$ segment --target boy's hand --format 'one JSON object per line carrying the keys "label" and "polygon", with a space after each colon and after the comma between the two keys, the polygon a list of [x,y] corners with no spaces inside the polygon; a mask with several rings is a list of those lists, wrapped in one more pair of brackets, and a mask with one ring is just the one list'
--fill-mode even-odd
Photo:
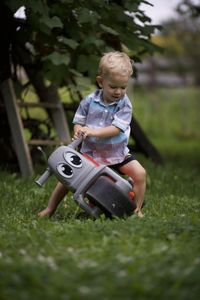
{"label": "boy's hand", "polygon": [[81,136],[79,132],[74,132],[73,140],[76,139],[80,138],[80,136]]}
{"label": "boy's hand", "polygon": [[93,129],[86,126],[82,127],[79,131],[79,134],[83,136],[84,140],[87,136],[92,136],[93,134],[94,129],[93,131]]}
{"label": "boy's hand", "polygon": [[79,139],[82,135],[83,137],[82,130],[83,126],[82,126],[78,124],[77,123],[74,127],[74,135],[72,139],[72,140]]}
{"label": "boy's hand", "polygon": [[90,128],[86,126],[76,126],[74,129],[74,135],[72,140],[79,139],[77,138],[83,137],[84,140],[87,136],[92,136],[93,132],[93,129]]}

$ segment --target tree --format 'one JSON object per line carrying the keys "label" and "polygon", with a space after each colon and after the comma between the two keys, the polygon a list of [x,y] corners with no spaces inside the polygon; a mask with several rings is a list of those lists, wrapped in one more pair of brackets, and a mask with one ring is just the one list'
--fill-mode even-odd
{"label": "tree", "polygon": [[[52,93],[57,94],[57,87],[66,86],[72,95],[77,91],[77,79],[81,76],[88,76],[94,83],[99,58],[103,52],[109,51],[113,49],[127,51],[133,60],[139,61],[145,53],[151,53],[158,48],[150,42],[151,35],[157,26],[151,25],[150,19],[140,8],[141,3],[151,4],[144,0],[137,0],[133,1],[129,0],[120,1],[104,0],[57,0],[53,1],[49,0],[34,0],[30,1],[16,0],[2,0],[0,6],[1,17],[0,22],[0,33],[1,39],[4,39],[1,51],[1,66],[0,77],[1,81],[11,75],[11,66],[15,68],[12,75],[18,85],[17,90],[19,98],[24,88],[30,84],[34,86],[40,100],[43,101],[52,97]],[[19,82],[15,72],[19,66],[23,67],[30,81],[24,86],[23,82]],[[14,17],[14,13],[24,5],[25,12],[25,19]],[[10,28],[6,36],[3,28]]]}
{"label": "tree", "polygon": [[[155,46],[150,42],[150,34],[154,32],[155,26],[149,24],[150,19],[145,14],[139,7],[142,2],[148,2],[140,0],[134,1],[127,0],[123,1],[93,0],[88,1],[82,0],[74,1],[70,0],[54,1],[47,1],[37,0],[33,1],[11,0],[5,0],[2,4],[4,8],[1,7],[2,15],[6,8],[10,14],[8,18],[12,26],[11,30],[13,35],[9,37],[12,45],[12,58],[15,63],[23,64],[24,63],[19,52],[23,49],[31,59],[31,63],[35,65],[35,69],[42,69],[45,75],[49,80],[60,85],[70,83],[70,78],[79,76],[79,73],[89,75],[92,79],[95,77],[99,56],[104,52],[113,49],[121,49],[125,47],[130,50],[132,58],[138,60],[142,54],[155,50]],[[25,10],[26,20],[14,19],[12,15],[21,5],[26,5]],[[4,29],[7,23],[2,24]]]}

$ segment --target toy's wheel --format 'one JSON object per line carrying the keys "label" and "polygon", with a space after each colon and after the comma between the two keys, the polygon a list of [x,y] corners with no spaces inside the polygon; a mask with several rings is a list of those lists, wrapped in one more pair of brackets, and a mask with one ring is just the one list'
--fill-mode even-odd
{"label": "toy's wheel", "polygon": [[106,216],[110,217],[112,216],[123,217],[131,215],[136,207],[136,206],[134,201],[129,199],[128,195],[125,194],[109,177],[105,176],[100,176],[92,186],[88,189],[86,194],[89,199],[104,212]]}

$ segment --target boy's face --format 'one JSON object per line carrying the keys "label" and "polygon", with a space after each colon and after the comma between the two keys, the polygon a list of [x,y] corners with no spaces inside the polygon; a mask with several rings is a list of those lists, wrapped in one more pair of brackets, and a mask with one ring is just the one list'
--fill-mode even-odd
{"label": "boy's face", "polygon": [[129,77],[130,76],[113,73],[105,76],[97,76],[97,81],[98,85],[102,88],[103,92],[103,100],[107,103],[109,103],[120,100],[125,94],[126,92],[129,79]]}

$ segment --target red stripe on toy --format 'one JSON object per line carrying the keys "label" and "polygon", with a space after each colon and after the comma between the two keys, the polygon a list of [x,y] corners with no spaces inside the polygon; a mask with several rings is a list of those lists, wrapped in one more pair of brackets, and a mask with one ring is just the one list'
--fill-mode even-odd
{"label": "red stripe on toy", "polygon": [[98,167],[100,164],[97,162],[90,156],[86,154],[83,154],[84,157],[90,161],[96,166]]}

